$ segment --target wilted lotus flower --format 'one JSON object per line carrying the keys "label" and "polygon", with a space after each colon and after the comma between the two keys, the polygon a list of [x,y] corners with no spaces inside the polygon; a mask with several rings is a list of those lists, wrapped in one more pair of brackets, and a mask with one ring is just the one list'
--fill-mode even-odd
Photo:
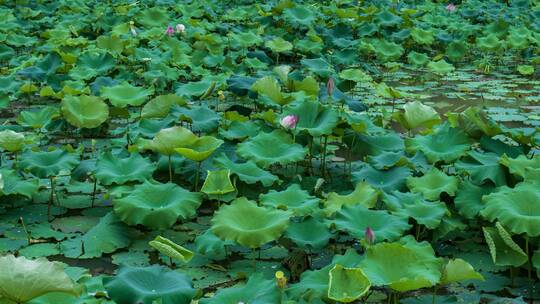
{"label": "wilted lotus flower", "polygon": [[283,117],[280,122],[281,126],[287,129],[293,129],[295,128],[298,121],[298,117],[295,115],[288,115],[284,117]]}
{"label": "wilted lotus flower", "polygon": [[184,33],[185,31],[185,25],[181,24],[177,24],[176,27],[177,34],[178,33]]}
{"label": "wilted lotus flower", "polygon": [[370,245],[374,243],[375,239],[375,234],[373,230],[369,227],[367,227],[365,231],[364,237],[365,237],[366,242]]}
{"label": "wilted lotus flower", "polygon": [[446,10],[450,12],[454,12],[457,8],[453,3],[450,3],[446,6]]}
{"label": "wilted lotus flower", "polygon": [[330,77],[327,82],[327,92],[329,97],[331,97],[333,96],[334,88],[334,82],[333,78]]}
{"label": "wilted lotus flower", "polygon": [[172,26],[168,26],[165,32],[165,34],[170,35],[168,36],[173,36],[175,32],[173,27]]}

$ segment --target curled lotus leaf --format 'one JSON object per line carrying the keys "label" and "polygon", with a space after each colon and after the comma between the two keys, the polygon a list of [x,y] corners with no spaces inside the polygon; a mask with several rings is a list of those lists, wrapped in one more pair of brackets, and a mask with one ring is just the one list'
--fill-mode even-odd
{"label": "curled lotus leaf", "polygon": [[198,162],[200,162],[206,159],[217,149],[224,143],[224,141],[211,136],[203,136],[201,137],[197,137],[194,141],[189,143],[189,145],[185,145],[181,147],[174,149],[176,152],[189,159]]}
{"label": "curled lotus leaf", "polygon": [[515,158],[511,158],[504,154],[500,158],[499,162],[503,165],[509,169],[510,173],[521,177],[525,177],[527,169],[532,170],[536,170],[540,169],[540,155],[537,154],[530,158],[525,155],[520,155]]}
{"label": "curled lotus leaf", "polygon": [[285,211],[257,206],[257,204],[242,197],[235,200],[229,205],[224,205],[217,211],[212,219],[212,232],[222,239],[234,241],[243,246],[250,248],[258,248],[267,243],[278,239],[287,228],[289,224],[290,213]]}
{"label": "curled lotus leaf", "polygon": [[154,98],[144,105],[141,111],[141,118],[164,118],[170,113],[171,109],[174,105],[178,105],[183,106],[187,104],[184,98],[174,94],[169,94],[165,95],[161,95]]}
{"label": "curled lotus leaf", "polygon": [[413,138],[405,139],[406,149],[409,153],[413,153],[420,151],[424,153],[428,160],[432,163],[442,161],[449,163],[454,161],[464,155],[470,148],[470,141],[467,135],[462,131],[452,127],[447,123],[446,123],[436,129],[434,133],[427,135],[417,135]]}
{"label": "curled lotus leaf", "polygon": [[367,293],[371,287],[371,283],[361,268],[355,268],[343,267],[342,265],[336,264],[329,272],[328,294],[328,298],[342,303],[348,303],[353,302]]}
{"label": "curled lotus leaf", "polygon": [[177,126],[173,126],[175,127],[166,128],[159,131],[155,136],[150,143],[151,149],[165,155],[171,155],[176,153],[176,148],[185,146],[189,146],[197,140],[197,136],[187,129],[183,127]]}
{"label": "curled lotus leaf", "polygon": [[271,76],[266,76],[259,79],[251,86],[251,90],[256,92],[267,97],[274,103],[278,105],[285,105],[290,101],[286,98],[285,98],[281,91],[281,86],[275,78]]}
{"label": "curled lotus leaf", "polygon": [[65,170],[67,171],[72,169],[79,164],[79,156],[77,155],[61,149],[57,149],[52,151],[36,151],[38,152],[28,151],[23,153],[20,164],[22,168],[29,171],[36,176],[42,178],[46,178],[58,175],[61,171]]}
{"label": "curled lotus leaf", "polygon": [[406,103],[403,107],[403,112],[397,112],[396,116],[401,124],[407,129],[412,130],[420,127],[425,128],[430,128],[437,124],[441,121],[439,114],[432,107],[425,105],[418,101]]}
{"label": "curled lotus leaf", "polygon": [[164,184],[155,184],[147,181],[144,184],[136,186],[134,190],[128,195],[122,198],[113,200],[114,209],[115,213],[125,222],[130,225],[135,225],[140,224],[154,229],[158,229],[162,230],[171,227],[178,219],[185,220],[190,218],[196,214],[196,210],[200,205],[202,201],[202,194],[190,192],[175,184],[170,183]]}
{"label": "curled lotus leaf", "polygon": [[427,66],[430,71],[434,73],[443,75],[454,71],[456,69],[455,68],[452,64],[447,62],[443,59],[441,59],[441,60],[429,62]]}
{"label": "curled lotus leaf", "polygon": [[214,296],[210,298],[202,298],[200,301],[201,304],[227,304],[250,303],[279,303],[281,300],[281,293],[274,279],[265,279],[263,273],[256,273],[249,277],[246,283],[241,283],[231,287],[218,290]]}
{"label": "curled lotus leaf", "polygon": [[79,128],[96,128],[106,121],[109,115],[109,110],[107,105],[100,97],[83,95],[77,96],[67,95],[62,99],[61,111],[68,122],[72,125]]}
{"label": "curled lotus leaf", "polygon": [[262,205],[290,211],[297,216],[303,216],[312,214],[318,207],[320,200],[316,197],[312,196],[306,191],[301,189],[300,185],[296,184],[292,184],[287,189],[280,191],[270,190],[268,193],[260,195],[260,201]]}
{"label": "curled lotus leaf", "polygon": [[500,266],[511,266],[518,267],[526,263],[528,259],[527,255],[514,241],[511,236],[503,227],[500,223],[496,223],[496,227],[484,227],[482,228],[486,242],[488,245],[492,259],[494,264]]}
{"label": "curled lotus leaf", "polygon": [[149,242],[149,245],[163,254],[171,258],[187,263],[192,259],[194,255],[193,252],[175,243],[169,239],[165,238],[161,236],[157,236],[155,239]]}
{"label": "curled lotus leaf", "polygon": [[446,284],[468,280],[479,280],[484,281],[484,277],[479,273],[475,271],[473,267],[468,263],[462,259],[456,258],[448,261],[444,268],[441,280],[441,284]]}
{"label": "curled lotus leaf", "polygon": [[435,168],[433,168],[428,172],[424,175],[420,177],[412,177],[407,178],[407,185],[412,193],[420,193],[427,199],[433,201],[439,200],[440,196],[443,192],[449,194],[450,196],[454,196],[458,188],[459,184],[459,179],[454,176],[448,176],[443,172]]}
{"label": "curled lotus leaf", "polygon": [[12,152],[16,152],[20,151],[24,147],[25,139],[24,134],[15,132],[16,131],[8,130],[3,130],[5,131],[0,131],[0,148],[4,149],[6,151]]}
{"label": "curled lotus leaf", "polygon": [[2,179],[2,186],[0,189],[0,195],[21,195],[31,199],[33,195],[38,192],[39,185],[39,181],[36,179],[24,179],[19,176],[16,172],[8,169],[0,169],[0,175]]}
{"label": "curled lotus leaf", "polygon": [[375,188],[371,186],[366,182],[359,182],[351,193],[343,195],[338,193],[334,192],[329,193],[324,203],[325,208],[325,212],[329,215],[333,214],[345,206],[353,206],[360,205],[369,208],[375,207],[377,200],[379,196],[379,192]]}
{"label": "curled lotus leaf", "polygon": [[146,102],[149,96],[151,96],[154,92],[152,88],[146,89],[140,87],[134,86],[126,82],[109,87],[103,87],[101,90],[101,96],[109,100],[112,105],[119,108],[123,108],[129,106],[139,106]]}
{"label": "curled lotus leaf", "polygon": [[248,184],[254,184],[260,182],[263,186],[268,187],[275,183],[277,181],[279,181],[279,176],[274,175],[269,172],[258,167],[255,162],[249,161],[242,163],[237,163],[230,160],[225,153],[213,158],[213,162],[220,168],[230,170],[231,174],[235,175],[242,181]]}
{"label": "curled lotus leaf", "polygon": [[230,179],[230,170],[218,170],[216,171],[207,171],[207,176],[203,185],[200,191],[209,195],[222,195],[233,192],[236,190]]}
{"label": "curled lotus leaf", "polygon": [[28,127],[35,129],[39,129],[42,128],[49,123],[55,118],[59,117],[59,112],[58,108],[50,106],[46,106],[35,110],[29,110],[20,112],[17,118],[17,123],[23,126]]}
{"label": "curled lotus leaf", "polygon": [[132,153],[129,157],[123,158],[114,155],[110,152],[106,152],[97,160],[96,176],[100,183],[104,185],[119,184],[123,184],[129,182],[136,182],[134,181],[143,182],[151,178],[154,171],[155,167],[148,159],[143,157],[137,153]]}
{"label": "curled lotus leaf", "polygon": [[302,102],[291,104],[284,111],[285,115],[294,115],[298,117],[298,121],[295,128],[298,131],[305,131],[315,137],[326,135],[330,135],[335,127],[336,127],[339,120],[339,116],[336,110],[330,107],[324,106],[320,103],[315,101],[304,100]]}
{"label": "curled lotus leaf", "polygon": [[326,224],[314,217],[309,216],[300,222],[291,222],[284,235],[286,237],[293,241],[299,247],[307,249],[321,249],[328,244],[329,241],[332,236]]}

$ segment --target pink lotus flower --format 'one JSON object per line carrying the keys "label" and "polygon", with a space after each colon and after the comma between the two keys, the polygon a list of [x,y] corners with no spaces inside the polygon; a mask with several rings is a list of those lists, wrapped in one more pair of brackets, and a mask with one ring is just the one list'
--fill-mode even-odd
{"label": "pink lotus flower", "polygon": [[281,126],[287,129],[293,129],[295,128],[298,121],[298,116],[294,115],[288,115],[284,117],[283,117],[280,122]]}
{"label": "pink lotus flower", "polygon": [[176,27],[176,32],[179,33],[184,33],[185,31],[185,25],[181,24],[177,24]]}
{"label": "pink lotus flower", "polygon": [[375,239],[375,234],[373,230],[369,227],[367,227],[365,231],[364,237],[365,237],[366,242],[370,245],[372,245],[374,243]]}
{"label": "pink lotus flower", "polygon": [[165,32],[165,34],[167,34],[169,36],[173,36],[175,33],[174,28],[172,26],[168,26]]}
{"label": "pink lotus flower", "polygon": [[452,3],[450,3],[446,6],[446,10],[450,12],[452,12],[456,11],[457,7]]}
{"label": "pink lotus flower", "polygon": [[327,82],[327,93],[329,97],[331,97],[333,96],[334,88],[334,82],[333,78],[330,77]]}

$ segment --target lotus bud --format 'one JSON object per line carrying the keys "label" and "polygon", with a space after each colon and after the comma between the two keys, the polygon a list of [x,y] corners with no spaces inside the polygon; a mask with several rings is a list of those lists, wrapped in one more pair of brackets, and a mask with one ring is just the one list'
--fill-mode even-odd
{"label": "lotus bud", "polygon": [[457,7],[452,3],[450,3],[446,6],[446,10],[450,12],[452,12],[456,11]]}
{"label": "lotus bud", "polygon": [[375,234],[373,230],[369,227],[367,227],[365,231],[364,237],[365,237],[366,242],[370,245],[372,245],[374,243],[375,239]]}
{"label": "lotus bud", "polygon": [[333,78],[330,77],[327,82],[327,93],[329,97],[331,97],[333,96],[334,88],[334,82]]}
{"label": "lotus bud", "polygon": [[283,117],[280,122],[281,126],[287,129],[293,129],[295,128],[298,121],[298,117],[295,115],[288,115],[284,117]]}
{"label": "lotus bud", "polygon": [[173,36],[175,32],[173,27],[172,26],[168,26],[165,32],[165,34],[167,34],[169,36]]}
{"label": "lotus bud", "polygon": [[276,281],[277,285],[280,289],[284,289],[286,287],[287,283],[287,278],[282,271],[277,271],[275,274]]}
{"label": "lotus bud", "polygon": [[181,24],[177,24],[176,27],[177,34],[178,33],[184,33],[185,31],[185,25]]}
{"label": "lotus bud", "polygon": [[223,101],[225,98],[225,96],[222,90],[219,90],[218,92],[218,96],[219,100]]}

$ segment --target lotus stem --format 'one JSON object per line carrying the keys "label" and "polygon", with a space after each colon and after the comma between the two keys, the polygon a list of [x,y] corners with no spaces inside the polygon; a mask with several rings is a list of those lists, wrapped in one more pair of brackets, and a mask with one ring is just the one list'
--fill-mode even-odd
{"label": "lotus stem", "polygon": [[257,263],[256,253],[256,249],[254,248],[252,248],[252,252],[253,268],[254,272],[258,271],[257,270],[256,261]]}
{"label": "lotus stem", "polygon": [[27,238],[28,245],[32,244],[31,243],[31,239],[30,234],[29,234],[25,224],[24,221],[24,220],[21,216],[19,219],[20,221]]}
{"label": "lotus stem", "polygon": [[436,284],[433,288],[432,303],[432,304],[436,304],[436,298],[437,290],[437,286]]}
{"label": "lotus stem", "polygon": [[173,180],[172,167],[171,155],[168,155],[168,163],[169,177],[169,181],[172,183]]}
{"label": "lotus stem", "polygon": [[51,220],[51,208],[54,198],[55,187],[54,184],[54,178],[55,177],[51,176],[48,178],[50,179],[51,189],[50,198],[48,204],[47,217],[50,222]]}
{"label": "lotus stem", "polygon": [[92,196],[91,207],[94,207],[96,191],[97,189],[97,179],[95,175],[94,174],[93,179],[94,179],[93,190]]}
{"label": "lotus stem", "polygon": [[328,136],[326,135],[324,136],[323,151],[322,161],[321,172],[321,177],[325,177],[326,173],[326,152],[327,148]]}
{"label": "lotus stem", "polygon": [[198,191],[198,186],[200,177],[200,173],[202,162],[203,161],[199,161],[197,165],[197,169],[195,178],[195,182],[194,187],[195,191]]}
{"label": "lotus stem", "polygon": [[528,289],[529,303],[533,303],[533,289],[531,260],[529,254],[529,240],[528,236],[525,236],[525,249],[527,257],[527,264],[528,284]]}

